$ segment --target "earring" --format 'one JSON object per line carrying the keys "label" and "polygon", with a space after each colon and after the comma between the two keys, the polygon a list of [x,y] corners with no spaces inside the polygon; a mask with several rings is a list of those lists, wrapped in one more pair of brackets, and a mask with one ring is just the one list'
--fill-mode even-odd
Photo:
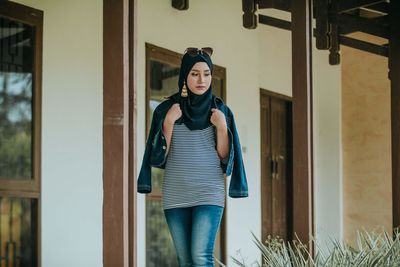
{"label": "earring", "polygon": [[183,97],[187,97],[188,95],[185,81],[182,88],[181,96]]}

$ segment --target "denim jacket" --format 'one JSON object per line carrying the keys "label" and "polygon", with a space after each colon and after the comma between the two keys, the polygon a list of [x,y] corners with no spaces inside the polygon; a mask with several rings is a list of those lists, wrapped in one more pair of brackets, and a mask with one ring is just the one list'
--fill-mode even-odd
{"label": "denim jacket", "polygon": [[[167,99],[158,105],[154,112],[150,130],[146,145],[141,168],[137,183],[137,188],[139,193],[150,193],[152,189],[151,180],[151,167],[154,167],[164,169],[167,156],[166,151],[167,145],[163,130],[163,124],[165,116],[169,109],[174,103],[172,99]],[[229,197],[236,198],[248,197],[248,188],[246,175],[241,151],[241,147],[232,111],[223,102],[220,98],[216,97],[214,99],[213,107],[218,109],[224,113],[227,124],[229,140],[229,155],[227,160],[221,161],[221,168],[226,175],[231,177],[229,188]]]}

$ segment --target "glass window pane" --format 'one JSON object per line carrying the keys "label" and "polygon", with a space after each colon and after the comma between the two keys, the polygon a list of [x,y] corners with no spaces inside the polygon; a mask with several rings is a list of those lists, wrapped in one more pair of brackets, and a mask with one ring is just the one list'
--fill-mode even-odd
{"label": "glass window pane", "polygon": [[146,202],[146,211],[147,215],[146,220],[146,267],[157,267],[161,266],[168,267],[173,267],[178,266],[176,255],[169,230],[166,223],[162,208],[161,199],[152,199],[148,198]]}
{"label": "glass window pane", "polygon": [[32,121],[33,69],[33,47],[34,28],[25,24],[0,17],[0,179],[11,179],[15,180],[28,179],[32,179]]}
{"label": "glass window pane", "polygon": [[212,90],[214,95],[219,97],[222,98],[223,98],[222,92],[223,92],[222,80],[220,78],[213,76],[212,81]]}
{"label": "glass window pane", "polygon": [[25,198],[16,198],[0,197],[0,266],[5,267],[14,266],[12,267],[36,266],[37,258],[36,237],[37,205],[37,200]]}
{"label": "glass window pane", "polygon": [[[178,92],[178,87],[179,69],[178,67],[156,61],[152,60],[150,62],[151,75],[150,73],[150,87],[151,93],[150,100],[157,102],[162,102],[165,96],[168,96]],[[151,105],[154,109],[156,106]]]}

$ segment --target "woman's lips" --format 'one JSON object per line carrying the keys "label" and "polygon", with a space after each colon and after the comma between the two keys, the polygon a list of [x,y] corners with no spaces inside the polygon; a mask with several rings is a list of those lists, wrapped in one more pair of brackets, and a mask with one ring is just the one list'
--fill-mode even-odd
{"label": "woman's lips", "polygon": [[205,89],[205,86],[196,86],[197,89]]}

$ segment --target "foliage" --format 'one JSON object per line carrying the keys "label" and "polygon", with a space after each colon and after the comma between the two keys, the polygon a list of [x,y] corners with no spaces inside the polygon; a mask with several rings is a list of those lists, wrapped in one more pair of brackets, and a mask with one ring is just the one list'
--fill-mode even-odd
{"label": "foliage", "polygon": [[[354,248],[342,241],[335,239],[331,239],[326,249],[322,248],[315,239],[310,240],[314,245],[315,250],[315,255],[311,256],[306,245],[297,240],[290,242],[285,242],[278,237],[274,238],[269,237],[263,244],[253,233],[254,242],[262,255],[263,263],[255,263],[256,266],[287,267],[335,267],[339,266],[360,267],[369,266],[367,267],[400,266],[400,234],[397,229],[392,237],[385,231],[380,234],[373,232],[370,233],[366,231],[359,232],[357,238],[357,246]],[[233,261],[240,267],[246,267],[250,266],[242,259],[232,257]],[[221,266],[225,266],[221,262]]]}

